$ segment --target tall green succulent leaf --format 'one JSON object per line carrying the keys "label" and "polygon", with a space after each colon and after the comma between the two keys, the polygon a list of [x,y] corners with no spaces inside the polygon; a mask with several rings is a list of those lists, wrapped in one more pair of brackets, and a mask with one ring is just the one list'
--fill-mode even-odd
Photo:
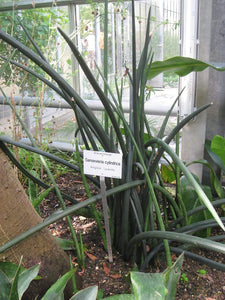
{"label": "tall green succulent leaf", "polygon": [[49,64],[34,52],[25,46],[20,42],[6,33],[0,30],[0,38],[13,47],[17,49],[22,53],[28,58],[29,58],[38,66],[44,71],[54,80],[55,80],[63,92],[67,96],[65,99],[71,106],[72,109],[75,103],[78,105],[92,124],[95,129],[95,133],[98,134],[99,140],[103,147],[107,151],[111,151],[109,138],[103,129],[101,125],[91,110],[81,98],[78,94]]}
{"label": "tall green succulent leaf", "polygon": [[150,231],[138,234],[131,239],[128,244],[129,253],[130,252],[132,252],[132,248],[134,244],[144,239],[153,239],[151,238],[166,239],[176,241],[180,243],[190,243],[194,245],[196,247],[201,247],[206,249],[215,251],[220,252],[225,254],[225,245],[220,243],[209,240],[202,238],[182,233],[166,231],[158,231],[154,230],[156,231]]}
{"label": "tall green succulent leaf", "polygon": [[[74,55],[78,61],[85,74],[93,88],[99,97],[99,98],[103,104],[110,119],[117,135],[121,147],[124,153],[125,153],[125,147],[119,127],[112,108],[110,104],[110,102],[107,96],[101,88],[87,65],[85,61],[71,39],[59,28],[58,29],[59,31],[71,49]],[[116,151],[115,149],[112,150]]]}

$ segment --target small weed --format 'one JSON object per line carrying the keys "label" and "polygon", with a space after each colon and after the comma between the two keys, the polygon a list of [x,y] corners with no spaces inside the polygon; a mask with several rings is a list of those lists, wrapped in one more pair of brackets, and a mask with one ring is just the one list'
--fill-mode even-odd
{"label": "small weed", "polygon": [[204,269],[200,269],[202,270],[197,270],[198,276],[197,280],[198,279],[200,279],[198,278],[207,274],[207,271]]}
{"label": "small weed", "polygon": [[181,276],[180,280],[183,282],[188,282],[188,278],[186,273],[182,273]]}

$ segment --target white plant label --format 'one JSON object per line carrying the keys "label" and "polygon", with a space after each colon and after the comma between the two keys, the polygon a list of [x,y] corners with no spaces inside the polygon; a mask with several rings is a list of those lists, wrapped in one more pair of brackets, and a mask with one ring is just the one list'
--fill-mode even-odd
{"label": "white plant label", "polygon": [[106,177],[122,179],[122,154],[118,153],[104,152],[96,151],[84,150],[83,153],[83,160],[84,174],[91,175],[101,176]]}

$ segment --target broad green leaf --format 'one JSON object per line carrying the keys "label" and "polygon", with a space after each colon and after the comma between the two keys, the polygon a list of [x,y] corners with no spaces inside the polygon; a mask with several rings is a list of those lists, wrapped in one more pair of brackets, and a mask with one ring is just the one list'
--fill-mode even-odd
{"label": "broad green leaf", "polygon": [[[189,211],[201,205],[201,203],[198,196],[196,192],[185,176],[184,175],[181,179],[182,195],[181,193],[183,203],[184,203],[186,210]],[[188,218],[188,223],[191,224],[199,222],[205,220],[213,218],[209,212],[210,211],[202,211],[193,215]],[[207,186],[201,185],[201,187],[204,192],[210,200],[211,201],[213,200],[210,188]],[[202,230],[195,233],[199,236],[204,237],[209,236],[210,232],[210,228],[206,230]],[[199,182],[199,180],[197,176],[193,174],[193,175],[197,182]]]}
{"label": "broad green leaf", "polygon": [[151,79],[163,72],[168,72],[166,71],[173,72],[180,76],[184,76],[194,71],[195,72],[203,71],[204,70],[208,67],[212,67],[214,69],[218,71],[225,71],[225,64],[223,64],[207,63],[202,61],[187,57],[177,56],[164,61],[156,61],[152,63],[151,67],[149,72],[148,79]]}
{"label": "broad green leaf", "polygon": [[206,140],[205,143],[205,148],[207,151],[210,157],[217,166],[225,173],[225,166],[223,162],[219,156],[213,151],[212,152],[211,146],[211,142],[208,140]]}
{"label": "broad green leaf", "polygon": [[[0,265],[0,270],[2,270],[5,274],[10,282],[10,284],[13,280],[17,271],[18,267],[19,266],[10,262],[2,262],[1,260]],[[21,267],[20,267],[21,272],[23,270],[24,272],[25,268]]]}
{"label": "broad green leaf", "polygon": [[221,136],[217,135],[212,139],[211,144],[211,148],[213,152],[217,154],[223,163],[225,167],[225,138]]}
{"label": "broad green leaf", "polygon": [[102,299],[105,300],[135,300],[135,296],[131,294],[121,294],[119,295],[112,296]]}
{"label": "broad green leaf", "polygon": [[131,279],[135,297],[136,300],[151,299],[157,300],[160,299],[164,299],[168,292],[166,287],[165,284],[165,279],[162,273],[149,273],[135,272],[131,272]]}
{"label": "broad green leaf", "polygon": [[35,266],[34,266],[27,270],[25,270],[21,273],[20,273],[18,281],[18,293],[19,299],[21,299],[23,295],[24,292],[26,291],[30,284],[32,280],[36,278],[38,274],[40,266],[40,264],[39,264]]}
{"label": "broad green leaf", "polygon": [[167,268],[164,273],[163,273],[165,277],[165,281],[167,282],[167,286],[168,292],[166,299],[168,300],[175,299],[177,287],[177,284],[180,276],[182,264],[183,262],[183,254],[181,254],[173,265],[173,266]]}
{"label": "broad green leaf", "polygon": [[[12,281],[18,268],[18,265],[15,264],[11,262],[6,262],[0,261],[0,270],[2,270],[6,275],[10,281]],[[19,274],[20,273],[21,273],[27,270],[28,269],[26,269],[22,266],[20,266]],[[39,276],[37,276],[33,279],[41,279],[41,277]]]}
{"label": "broad green leaf", "polygon": [[202,164],[208,167],[210,171],[210,181],[216,192],[219,198],[225,198],[225,193],[223,189],[222,184],[221,185],[220,181],[216,175],[216,174],[212,166],[207,160],[201,159],[197,161],[194,161],[190,164],[198,163]]}
{"label": "broad green leaf", "polygon": [[215,171],[210,171],[210,175],[211,181],[215,190],[217,194],[220,199],[225,198],[225,193],[222,185],[220,181],[216,175]]}
{"label": "broad green leaf", "polygon": [[8,300],[9,298],[11,287],[10,281],[9,280],[4,272],[0,269],[0,299],[6,299]]}
{"label": "broad green leaf", "polygon": [[11,287],[9,300],[15,300],[19,299],[18,292],[18,283],[20,270],[22,259],[21,257],[20,263],[17,267],[17,269],[14,277],[11,283]]}
{"label": "broad green leaf", "polygon": [[47,300],[51,299],[58,300],[63,300],[64,298],[63,292],[69,279],[72,277],[75,271],[75,269],[71,270],[65,274],[60,278],[58,279],[56,283],[51,286],[46,293],[42,298],[41,300]]}
{"label": "broad green leaf", "polygon": [[98,291],[98,287],[96,286],[93,286],[86,288],[76,293],[70,300],[96,300]]}
{"label": "broad green leaf", "polygon": [[187,178],[190,183],[194,188],[199,198],[208,209],[214,218],[223,230],[225,231],[225,227],[219,216],[214,208],[211,203],[211,202],[206,195],[200,186],[196,181],[193,176],[188,169],[179,158],[175,152],[171,150],[171,149],[165,142],[160,139],[156,138],[152,138],[151,140],[151,144],[155,144],[154,143],[158,144],[163,147],[163,148],[171,157],[183,173]]}

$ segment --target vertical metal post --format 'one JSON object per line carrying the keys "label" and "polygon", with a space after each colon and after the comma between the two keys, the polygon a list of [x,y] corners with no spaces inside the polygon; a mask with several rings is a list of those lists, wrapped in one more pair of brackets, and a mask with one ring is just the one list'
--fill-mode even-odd
{"label": "vertical metal post", "polygon": [[99,67],[102,65],[101,57],[100,40],[100,16],[98,15],[96,16],[95,17],[94,23],[95,31],[95,60],[96,62]]}
{"label": "vertical metal post", "polygon": [[[191,0],[187,1],[183,0],[182,2],[181,21],[181,56],[196,58],[197,56],[198,34],[197,27],[198,29],[198,0]],[[180,91],[185,87],[185,89],[180,99],[180,112],[181,116],[186,116],[194,111],[195,101],[196,72],[193,72],[188,75],[184,77],[180,78]]]}
{"label": "vertical metal post", "polygon": [[111,241],[111,237],[109,223],[108,207],[107,204],[106,190],[105,181],[105,177],[101,176],[100,179],[100,184],[102,199],[103,210],[105,226],[106,236],[108,251],[109,262],[113,262],[112,250]]}
{"label": "vertical metal post", "polygon": [[[199,12],[199,0],[192,0],[188,1],[182,0],[181,19],[181,31],[182,29],[181,38],[181,55],[194,58],[197,58],[198,48],[198,34]],[[184,127],[182,131],[181,154],[181,159],[189,164],[192,161],[197,160],[203,157],[203,152],[205,136],[205,128],[206,114],[207,113],[203,112],[193,120]],[[198,105],[196,102],[196,73],[193,72],[188,75],[180,79],[180,90],[185,87],[185,89],[181,96],[179,105],[180,107],[180,114],[182,118],[189,114],[193,112]],[[200,164],[196,164],[189,167],[190,171],[197,175],[201,180],[202,172],[202,167]]]}
{"label": "vertical metal post", "polygon": [[[68,6],[69,22],[69,28],[70,34],[75,32],[76,29],[77,31],[78,25],[78,21],[79,23],[78,17],[77,6],[75,5],[70,5]],[[72,56],[71,60],[72,64],[72,74],[74,74],[72,78],[72,85],[77,92],[80,93],[80,86],[79,77],[80,79],[79,72],[79,65],[77,62],[77,61],[73,55]],[[78,40],[80,40],[76,34],[73,39],[74,44],[77,46],[78,44]]]}

